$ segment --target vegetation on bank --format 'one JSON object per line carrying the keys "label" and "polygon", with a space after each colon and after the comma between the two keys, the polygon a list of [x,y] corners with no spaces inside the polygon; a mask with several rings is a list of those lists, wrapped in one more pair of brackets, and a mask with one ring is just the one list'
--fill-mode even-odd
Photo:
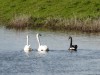
{"label": "vegetation on bank", "polygon": [[19,29],[20,28],[24,28],[28,27],[33,29],[34,28],[44,28],[54,30],[75,30],[89,32],[99,32],[100,30],[100,0],[5,0],[7,1],[0,0],[0,21],[6,23],[7,23],[7,28],[15,28]]}
{"label": "vegetation on bank", "polygon": [[79,19],[75,17],[70,19],[62,18],[54,18],[50,17],[46,18],[38,18],[30,16],[27,16],[23,15],[25,16],[16,17],[10,21],[8,25],[7,24],[6,28],[10,28],[23,29],[29,28],[30,29],[41,29],[42,28],[51,30],[55,30],[70,31],[68,30],[74,31],[72,30],[76,31],[74,30],[85,32],[100,32],[100,18],[96,19],[93,19],[89,18],[82,20],[84,19]]}

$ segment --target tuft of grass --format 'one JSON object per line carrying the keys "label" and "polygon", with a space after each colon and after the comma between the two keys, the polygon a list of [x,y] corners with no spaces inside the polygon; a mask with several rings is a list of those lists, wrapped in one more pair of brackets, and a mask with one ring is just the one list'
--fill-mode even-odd
{"label": "tuft of grass", "polygon": [[7,26],[5,27],[10,28],[23,29],[30,27],[32,26],[30,25],[32,25],[34,21],[32,17],[30,16],[24,15],[20,15],[22,16],[16,16],[10,20]]}
{"label": "tuft of grass", "polygon": [[37,28],[41,28],[43,26],[44,22],[44,18],[40,18],[36,17],[38,18],[34,17],[33,17],[29,15],[16,15],[15,17],[11,19],[8,23],[8,25],[6,25],[6,28],[11,29],[13,28],[18,30],[21,29],[26,29],[29,28],[27,29]]}
{"label": "tuft of grass", "polygon": [[44,27],[48,29],[55,30],[70,31],[68,30],[73,31],[89,32],[100,32],[100,18],[96,19],[86,18],[88,19],[82,19],[74,18],[70,19],[58,18],[47,18],[45,22]]}

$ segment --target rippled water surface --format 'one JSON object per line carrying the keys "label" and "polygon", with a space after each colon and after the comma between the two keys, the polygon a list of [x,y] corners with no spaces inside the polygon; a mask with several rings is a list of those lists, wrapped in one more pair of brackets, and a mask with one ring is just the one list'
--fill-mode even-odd
{"label": "rippled water surface", "polygon": [[[91,35],[72,33],[66,33],[68,32],[62,33],[58,32],[32,31],[23,31],[7,30],[3,28],[0,28],[0,75],[93,75],[100,74],[100,35],[95,35],[91,34]],[[36,38],[36,33],[41,33],[42,35],[40,38],[42,44],[46,44],[49,47],[50,51],[44,54],[38,53],[38,51],[36,49],[38,48],[38,44]],[[70,52],[68,51],[70,40],[68,40],[69,35],[71,35],[73,38],[73,44],[77,44],[78,46],[78,51],[76,52]],[[34,50],[27,55],[23,50],[24,47],[26,43],[26,38],[27,32],[29,35],[29,42],[30,44],[33,49]]]}

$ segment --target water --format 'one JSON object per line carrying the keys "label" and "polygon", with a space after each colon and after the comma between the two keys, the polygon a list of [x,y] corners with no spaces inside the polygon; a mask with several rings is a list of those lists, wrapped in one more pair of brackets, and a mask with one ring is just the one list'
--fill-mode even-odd
{"label": "water", "polygon": [[[31,46],[33,49],[33,51],[28,54],[30,55],[26,55],[26,54],[23,50],[24,47],[26,43],[26,39],[27,31],[23,31],[7,30],[3,28],[0,28],[0,75],[99,75],[100,73],[100,45],[100,35],[92,35],[94,34],[88,35],[84,34],[66,33],[54,32],[36,31],[29,31],[29,42]],[[43,44],[45,44],[48,46],[50,50],[48,53],[42,54],[38,53],[36,49],[38,48],[38,44],[36,38],[36,33],[40,33],[43,35],[40,37],[42,45]],[[70,40],[69,42],[68,38],[70,34],[73,38],[73,43],[78,45],[78,51],[76,52],[72,52],[72,53],[68,51]]]}

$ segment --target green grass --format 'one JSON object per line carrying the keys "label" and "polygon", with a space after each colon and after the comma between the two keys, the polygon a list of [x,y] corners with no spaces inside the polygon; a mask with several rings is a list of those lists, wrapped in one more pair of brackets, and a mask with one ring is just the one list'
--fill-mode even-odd
{"label": "green grass", "polygon": [[76,16],[78,18],[85,18],[89,17],[96,18],[100,17],[100,0],[9,0],[3,1],[5,0],[0,0],[0,20],[3,21],[1,20],[7,21],[14,17],[16,15],[20,15],[24,14],[33,16],[38,17],[56,17],[71,18],[74,16]]}
{"label": "green grass", "polygon": [[[63,29],[65,25],[66,29],[64,30],[66,30],[69,24],[70,24],[69,30],[70,29],[75,29],[73,28],[72,27],[74,23],[74,28],[75,26],[76,30],[81,28],[78,27],[80,27],[84,30],[87,30],[83,28],[85,28],[94,26],[95,22],[95,21],[97,22],[96,25],[99,26],[100,10],[100,0],[9,0],[3,1],[5,0],[0,0],[0,22],[6,23],[12,26],[13,26],[12,24],[16,23],[15,25],[18,26],[17,22],[19,22],[25,25],[26,23],[33,24],[33,27],[39,26],[41,27],[43,26],[44,28],[48,28],[50,29],[58,27],[58,29],[61,28]],[[25,24],[23,19],[26,17],[21,17],[21,18],[19,17],[23,15],[28,17],[26,18],[27,20],[30,16],[32,18],[31,21],[25,21]],[[90,32],[91,30],[95,31],[93,28],[91,29],[90,28]],[[89,19],[93,19],[90,21],[86,21]],[[84,26],[82,26],[80,25],[84,24]],[[50,20],[47,18],[51,18]],[[79,26],[76,25],[78,24]],[[89,22],[89,24],[87,23]],[[93,22],[93,24],[91,23]],[[100,31],[99,29],[98,31]],[[23,25],[22,26],[23,28]]]}

